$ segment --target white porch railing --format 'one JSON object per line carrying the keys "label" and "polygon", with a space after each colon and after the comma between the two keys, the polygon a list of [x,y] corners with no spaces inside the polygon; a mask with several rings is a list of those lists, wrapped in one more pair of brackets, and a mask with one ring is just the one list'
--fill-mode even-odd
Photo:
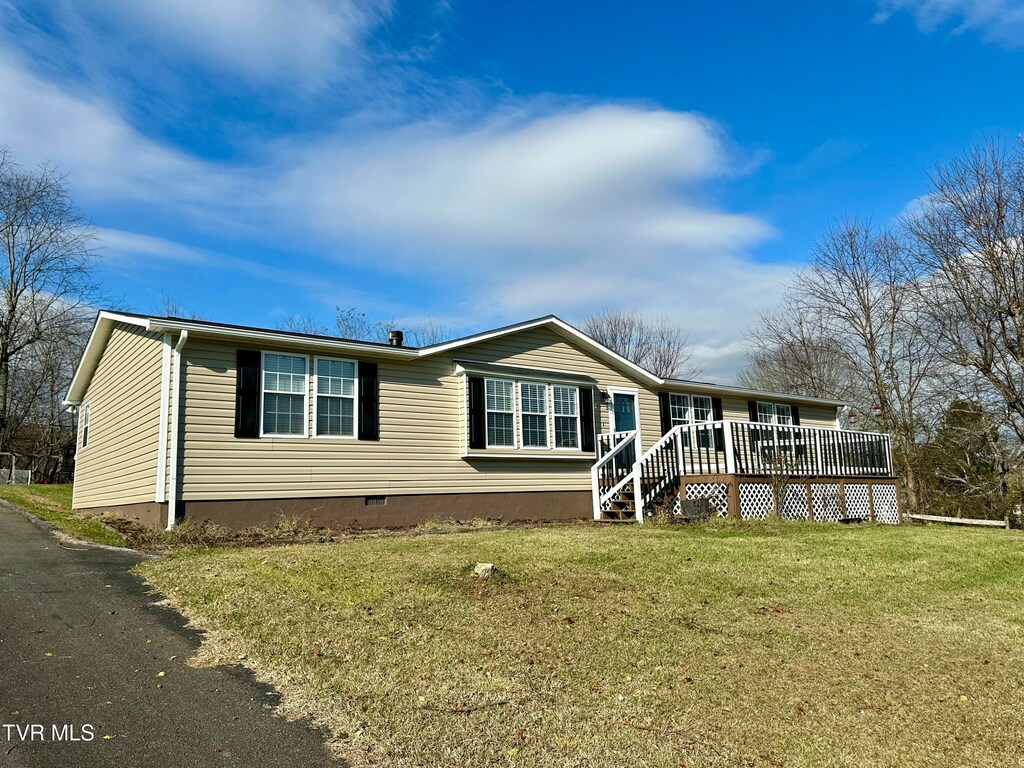
{"label": "white porch railing", "polygon": [[[638,447],[636,430],[599,435],[597,445],[598,459],[592,468],[592,484],[594,515],[595,520],[600,520],[610,508],[613,501],[617,498],[631,485],[636,490],[636,470],[639,465],[635,459]],[[642,522],[642,515],[638,514],[637,519]]]}
{"label": "white porch railing", "polygon": [[891,447],[888,435],[811,427],[767,424],[726,420],[675,426],[637,459],[636,432],[601,434],[597,442],[599,458],[593,469],[594,509],[596,520],[611,500],[631,483],[634,495],[636,519],[642,520],[646,509],[660,496],[679,484],[681,476],[714,474],[766,476],[892,477]]}

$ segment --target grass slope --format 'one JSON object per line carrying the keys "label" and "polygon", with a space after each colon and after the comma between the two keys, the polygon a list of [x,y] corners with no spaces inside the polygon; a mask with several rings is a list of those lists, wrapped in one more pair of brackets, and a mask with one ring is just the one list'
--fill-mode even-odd
{"label": "grass slope", "polygon": [[[336,748],[355,765],[422,766],[1020,766],[1024,743],[1019,712],[1023,710],[1024,537],[1016,533],[938,528],[843,527],[817,524],[758,524],[683,528],[571,526],[396,538],[362,538],[338,544],[188,552],[140,565],[145,576],[210,632],[208,661],[243,662],[283,689],[288,713],[313,716],[336,734]],[[481,588],[470,571],[477,560],[497,563],[502,577]]]}
{"label": "grass slope", "polygon": [[72,484],[60,485],[0,485],[0,499],[7,501],[52,524],[65,533],[79,539],[114,546],[124,546],[126,541],[124,536],[95,519],[79,516],[72,513]]}

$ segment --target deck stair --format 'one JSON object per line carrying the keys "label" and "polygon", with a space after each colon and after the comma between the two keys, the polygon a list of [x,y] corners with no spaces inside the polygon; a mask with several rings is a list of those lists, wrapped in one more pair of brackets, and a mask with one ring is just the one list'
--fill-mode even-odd
{"label": "deck stair", "polygon": [[602,510],[601,520],[607,522],[636,522],[636,511],[635,496],[630,483],[608,500],[606,504],[607,508]]}

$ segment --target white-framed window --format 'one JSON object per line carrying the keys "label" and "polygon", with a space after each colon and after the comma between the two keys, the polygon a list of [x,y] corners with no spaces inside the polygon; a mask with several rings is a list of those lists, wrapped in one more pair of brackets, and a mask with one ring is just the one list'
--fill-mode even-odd
{"label": "white-framed window", "polygon": [[686,394],[674,393],[670,393],[669,397],[670,407],[671,423],[673,427],[689,423],[691,418],[691,405],[690,396]]}
{"label": "white-framed window", "polygon": [[513,380],[495,379],[485,379],[485,401],[487,441],[487,447],[515,447],[514,412],[515,414],[514,385]]}
{"label": "white-framed window", "polygon": [[484,415],[486,431],[486,449],[513,449],[517,451],[581,451],[583,441],[580,390],[578,385],[526,380],[484,377]]}
{"label": "white-framed window", "polygon": [[757,406],[758,422],[770,424],[789,425],[793,425],[792,410],[791,406],[787,404],[764,402],[758,401]]}
{"label": "white-framed window", "polygon": [[88,447],[90,427],[91,407],[91,403],[87,403],[83,406],[80,425],[81,439],[81,448],[85,448]]}
{"label": "white-framed window", "polygon": [[708,422],[714,420],[712,398],[709,396],[703,396],[695,395],[692,397],[693,417],[693,422]]}
{"label": "white-framed window", "polygon": [[357,392],[357,362],[350,360],[320,357],[316,357],[314,362],[315,424],[315,437],[355,437],[358,429],[356,400]]}
{"label": "white-framed window", "polygon": [[546,384],[530,382],[521,382],[520,388],[521,429],[522,448],[548,448],[548,388]]}
{"label": "white-framed window", "polygon": [[273,352],[263,352],[262,369],[262,391],[261,436],[306,437],[308,425],[308,356]]}
{"label": "white-framed window", "polygon": [[578,386],[552,385],[552,408],[554,423],[554,447],[576,449],[580,447],[579,436],[580,430]]}

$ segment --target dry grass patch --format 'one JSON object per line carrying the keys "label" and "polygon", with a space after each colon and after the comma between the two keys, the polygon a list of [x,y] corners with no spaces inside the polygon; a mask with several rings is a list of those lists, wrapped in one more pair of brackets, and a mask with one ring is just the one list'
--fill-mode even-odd
{"label": "dry grass patch", "polygon": [[[420,766],[980,766],[1021,764],[1024,661],[1022,653],[1024,537],[1017,533],[920,528],[716,524],[696,527],[585,527],[507,528],[455,535],[355,538],[336,544],[188,552],[140,565],[145,576],[211,634],[202,656],[209,662],[244,662],[283,691],[288,714],[312,716],[336,734],[335,748],[355,765]],[[496,563],[500,576],[482,583],[471,574],[474,562]]]}

